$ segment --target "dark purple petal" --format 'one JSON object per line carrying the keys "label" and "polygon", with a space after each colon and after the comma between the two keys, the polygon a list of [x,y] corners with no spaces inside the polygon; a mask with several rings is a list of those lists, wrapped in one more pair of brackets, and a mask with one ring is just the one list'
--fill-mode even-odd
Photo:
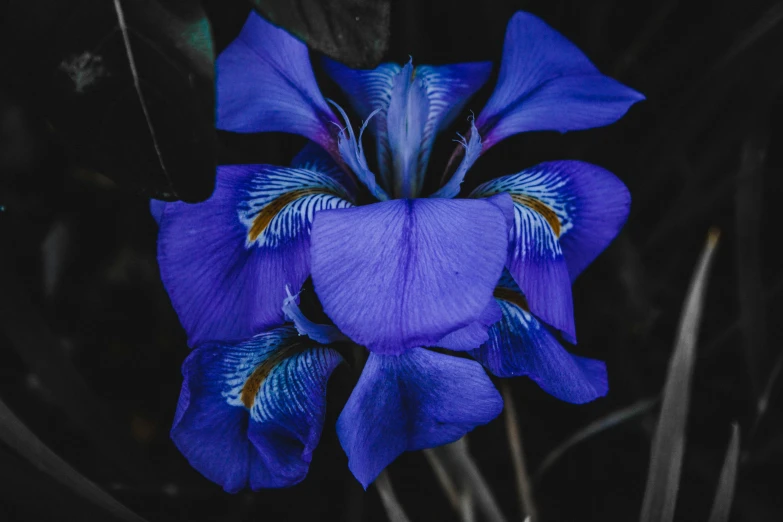
{"label": "dark purple petal", "polygon": [[614,175],[601,167],[578,161],[558,161],[543,163],[516,174],[495,179],[477,188],[474,194],[492,194],[507,191],[517,202],[526,202],[545,213],[559,230],[559,240],[571,280],[575,279],[616,236],[626,221],[630,208],[630,194],[622,182]]}
{"label": "dark purple petal", "polygon": [[166,204],[158,240],[158,258],[162,279],[186,332],[191,347],[207,340],[235,340],[244,339],[284,320],[282,308],[287,286],[297,292],[310,273],[309,232],[314,213],[322,209],[350,206],[347,193],[332,177],[313,171],[260,165],[218,166],[215,191],[208,201],[196,204],[178,202]]}
{"label": "dark purple petal", "polygon": [[447,334],[477,321],[490,301],[496,283],[501,274],[507,250],[508,238],[506,218],[498,203],[479,200],[416,199],[412,200],[395,200],[354,208],[319,212],[313,224],[311,243],[312,274],[314,286],[326,312],[340,330],[356,342],[378,353],[400,353],[415,346],[432,346]]}
{"label": "dark purple petal", "polygon": [[289,486],[300,482],[306,475],[312,455],[320,437],[324,421],[326,385],[330,375],[342,359],[335,351],[312,344],[304,345],[293,327],[283,327],[269,331],[237,345],[205,344],[193,351],[183,365],[184,381],[171,434],[173,441],[192,465],[207,478],[221,485],[226,491],[235,492],[246,487],[254,489]]}
{"label": "dark purple petal", "polygon": [[527,131],[553,130],[562,132],[592,128],[611,124],[625,114],[632,104],[645,98],[641,94],[602,74],[575,45],[534,15],[520,11],[515,14],[508,24],[498,82],[491,97],[477,119],[477,126],[483,137],[483,151],[488,150],[493,145],[511,135]]}
{"label": "dark purple petal", "polygon": [[330,152],[336,152],[333,122],[337,121],[318,89],[310,62],[307,47],[285,31],[272,25],[252,11],[240,34],[218,57],[216,64],[216,125],[219,129],[237,132],[284,132],[302,135],[319,144]]}
{"label": "dark purple petal", "polygon": [[436,346],[458,351],[464,351],[476,349],[486,342],[489,338],[489,327],[502,319],[502,311],[494,298],[485,309],[478,321],[447,335],[438,342]]}
{"label": "dark purple petal", "polygon": [[563,401],[574,403],[585,403],[607,394],[608,386],[605,364],[601,361],[570,355],[532,314],[525,309],[524,297],[517,293],[506,289],[497,293],[503,312],[503,319],[490,329],[488,342],[471,354],[494,374],[499,377],[529,376],[545,391]]}
{"label": "dark purple petal", "polygon": [[502,411],[503,403],[499,394],[481,367],[472,361],[417,348],[398,356],[370,355],[359,380],[337,421],[337,431],[341,444],[349,459],[349,468],[365,489],[389,463],[403,452],[435,447],[455,441],[477,426],[488,423]]}

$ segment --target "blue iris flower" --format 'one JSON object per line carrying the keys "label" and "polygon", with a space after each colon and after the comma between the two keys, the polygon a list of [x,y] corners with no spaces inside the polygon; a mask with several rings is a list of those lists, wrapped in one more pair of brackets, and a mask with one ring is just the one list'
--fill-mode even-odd
{"label": "blue iris flower", "polygon": [[[152,211],[160,225],[158,256],[162,279],[194,350],[183,365],[184,383],[171,437],[195,468],[227,490],[287,486],[303,480],[324,423],[326,383],[341,357],[333,344],[349,340],[370,350],[366,365],[336,424],[353,475],[366,487],[400,453],[449,443],[501,413],[503,402],[481,365],[498,377],[527,375],[553,396],[574,403],[588,402],[608,392],[604,363],[570,355],[556,339],[557,333],[575,343],[571,282],[615,237],[627,217],[631,198],[623,184],[605,169],[579,161],[553,161],[487,182],[466,195],[459,188],[475,159],[506,137],[525,131],[584,129],[611,124],[644,96],[601,74],[574,45],[533,15],[518,11],[508,25],[497,85],[485,107],[470,123],[450,178],[431,194],[424,194],[431,148],[438,133],[449,126],[491,74],[490,62],[427,66],[384,64],[373,70],[353,70],[328,59],[322,63],[365,123],[355,130],[342,108],[326,101],[317,87],[306,45],[252,13],[238,37],[217,59],[217,126],[233,132],[284,132],[302,135],[312,142],[286,167],[267,165],[219,165],[215,193],[202,204],[152,202]],[[294,295],[309,278],[331,325],[314,324],[301,313]],[[376,140],[377,173],[371,171],[362,144],[365,130]],[[468,353],[472,359],[431,350],[430,346]]]}

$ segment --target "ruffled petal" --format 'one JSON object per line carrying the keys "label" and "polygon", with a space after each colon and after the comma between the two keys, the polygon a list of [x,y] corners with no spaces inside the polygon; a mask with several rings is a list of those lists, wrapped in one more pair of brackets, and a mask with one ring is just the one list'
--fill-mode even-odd
{"label": "ruffled petal", "polygon": [[491,97],[477,119],[477,126],[483,137],[483,151],[488,150],[493,145],[511,135],[527,131],[553,130],[563,132],[603,126],[613,123],[625,114],[632,104],[644,99],[643,95],[602,74],[575,45],[534,15],[520,11],[515,14],[508,24],[498,82]]}
{"label": "ruffled petal", "polygon": [[491,300],[489,306],[486,307],[479,320],[461,329],[447,335],[438,342],[436,346],[458,351],[464,351],[476,349],[486,342],[489,338],[489,328],[502,319],[502,311],[496,300]]}
{"label": "ruffled petal", "polygon": [[320,212],[313,223],[311,252],[313,284],[325,311],[339,329],[356,342],[378,353],[399,353],[416,346],[432,346],[446,335],[477,321],[490,301],[494,287],[502,271],[508,244],[506,216],[496,201],[470,200],[416,199],[412,200],[395,200],[354,208]]}
{"label": "ruffled petal", "polygon": [[626,220],[630,209],[630,194],[622,181],[605,169],[588,163],[577,161],[554,161],[540,164],[516,174],[495,179],[477,188],[474,194],[488,194],[507,191],[517,201],[526,202],[550,217],[550,221],[557,227],[559,222],[559,241],[572,281],[603,251],[619,232]]}
{"label": "ruffled petal", "polygon": [[293,327],[282,327],[264,333],[238,345],[206,344],[193,351],[183,365],[184,382],[171,435],[174,442],[191,464],[207,478],[221,485],[227,492],[236,492],[246,487],[253,489],[290,486],[304,479],[323,427],[327,380],[342,358],[335,351],[312,344],[303,344]]}
{"label": "ruffled petal", "polygon": [[547,323],[562,331],[564,335],[569,341],[574,342],[576,337],[575,332],[571,286],[567,265],[558,238],[562,227],[557,214],[543,202],[517,189],[513,176],[506,176],[481,185],[472,192],[471,197],[486,197],[509,192],[514,203],[514,225],[511,229],[507,261],[506,265],[530,304],[531,311]]}
{"label": "ruffled petal", "polygon": [[601,361],[575,356],[567,352],[554,337],[528,310],[524,297],[510,288],[499,287],[496,296],[503,313],[502,320],[490,329],[488,342],[470,353],[497,377],[528,376],[545,391],[563,401],[580,404],[604,396],[609,390],[605,364]]}
{"label": "ruffled petal", "polygon": [[332,343],[349,341],[349,339],[345,336],[334,326],[316,323],[307,318],[298,306],[298,294],[294,295],[290,294],[289,288],[286,288],[288,295],[283,304],[283,310],[287,321],[292,322],[301,336],[307,336],[311,339],[321,344],[332,344]]}
{"label": "ruffled petal", "polygon": [[459,194],[461,185],[468,171],[481,154],[482,150],[482,144],[480,136],[472,118],[470,119],[471,129],[468,138],[461,136],[459,142],[464,148],[464,152],[463,157],[458,167],[448,182],[442,187],[430,196],[434,198],[454,198]]}
{"label": "ruffled petal", "polygon": [[336,152],[335,129],[333,122],[337,121],[320,92],[312,70],[306,45],[283,30],[274,26],[252,11],[240,34],[218,57],[216,63],[216,125],[219,129],[237,132],[284,132],[302,135],[317,143],[330,152]]}
{"label": "ruffled petal", "polygon": [[417,348],[398,356],[385,356],[370,354],[359,380],[337,421],[337,431],[341,444],[349,459],[349,468],[365,489],[386,466],[404,451],[413,451],[443,445],[457,440],[477,426],[488,423],[502,411],[503,403],[499,394],[479,364],[472,361]]}
{"label": "ruffled petal", "polygon": [[158,238],[158,258],[162,279],[186,332],[191,347],[207,340],[242,340],[284,320],[282,307],[286,296],[286,284],[294,291],[299,290],[310,272],[309,233],[314,214],[323,209],[343,208],[351,205],[348,193],[335,179],[315,171],[260,165],[218,166],[215,191],[210,199],[198,204],[168,203],[165,208]]}

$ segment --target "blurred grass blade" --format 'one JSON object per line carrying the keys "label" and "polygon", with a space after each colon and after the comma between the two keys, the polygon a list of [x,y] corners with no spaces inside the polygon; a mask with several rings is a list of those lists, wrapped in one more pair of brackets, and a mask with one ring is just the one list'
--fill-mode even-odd
{"label": "blurred grass blade", "polygon": [[537,510],[535,504],[532,485],[525,462],[524,450],[522,444],[521,432],[511,389],[507,381],[502,381],[501,388],[503,396],[507,434],[513,462],[518,491],[518,499],[520,503],[521,516],[534,522],[538,520]]}
{"label": "blurred grass blade", "polygon": [[535,473],[534,477],[536,482],[540,480],[544,473],[550,469],[566,452],[574,446],[599,433],[642,415],[652,409],[658,402],[658,397],[644,399],[638,401],[627,407],[611,413],[590,423],[576,432],[553,450],[546,456]]}
{"label": "blurred grass blade", "polygon": [[710,267],[719,240],[719,233],[715,228],[709,232],[707,241],[690,284],[681,315],[676,344],[671,358],[664,388],[660,418],[653,438],[646,489],[640,518],[640,522],[672,522],[674,514],[685,443],[685,426],[689,407],[691,379],[694,365],[696,346]]}
{"label": "blurred grass blade", "polygon": [[40,441],[8,408],[4,403],[0,400],[0,439],[26,459],[36,468],[52,477],[75,492],[111,513],[121,520],[129,522],[147,522],[143,518],[135,514],[91,481],[82,475]]}
{"label": "blurred grass blade", "polygon": [[[490,522],[505,522],[505,518],[498,506],[497,502],[489,487],[468,450],[466,441],[465,437],[453,443],[431,449],[424,450],[430,460],[436,460],[449,476],[456,478],[458,490],[465,490],[469,491],[477,508],[484,515],[484,519]],[[457,503],[458,511],[462,511],[462,499]]]}
{"label": "blurred grass blade", "polygon": [[378,491],[383,505],[389,518],[390,522],[410,522],[395,494],[387,471],[385,469],[377,478],[374,483]]}
{"label": "blurred grass blade", "polygon": [[709,522],[728,522],[734,494],[739,455],[740,441],[740,433],[738,424],[734,423],[732,426],[732,433],[719,480],[718,487],[709,520]]}

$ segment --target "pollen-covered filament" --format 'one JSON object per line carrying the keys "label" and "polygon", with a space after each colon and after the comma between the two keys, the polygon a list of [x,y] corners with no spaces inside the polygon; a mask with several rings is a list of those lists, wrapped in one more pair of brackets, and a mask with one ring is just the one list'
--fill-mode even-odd
{"label": "pollen-covered filament", "polygon": [[512,192],[511,197],[514,202],[523,205],[540,214],[550,225],[556,237],[560,237],[561,227],[561,223],[555,211],[546,204],[535,198],[522,194],[513,194]]}
{"label": "pollen-covered filament", "polygon": [[300,189],[287,192],[274,199],[270,203],[263,207],[253,219],[252,225],[248,232],[248,242],[251,243],[256,241],[267,228],[273,219],[289,204],[300,198],[310,195],[317,194],[328,194],[330,192],[322,188],[311,187],[311,188]]}

